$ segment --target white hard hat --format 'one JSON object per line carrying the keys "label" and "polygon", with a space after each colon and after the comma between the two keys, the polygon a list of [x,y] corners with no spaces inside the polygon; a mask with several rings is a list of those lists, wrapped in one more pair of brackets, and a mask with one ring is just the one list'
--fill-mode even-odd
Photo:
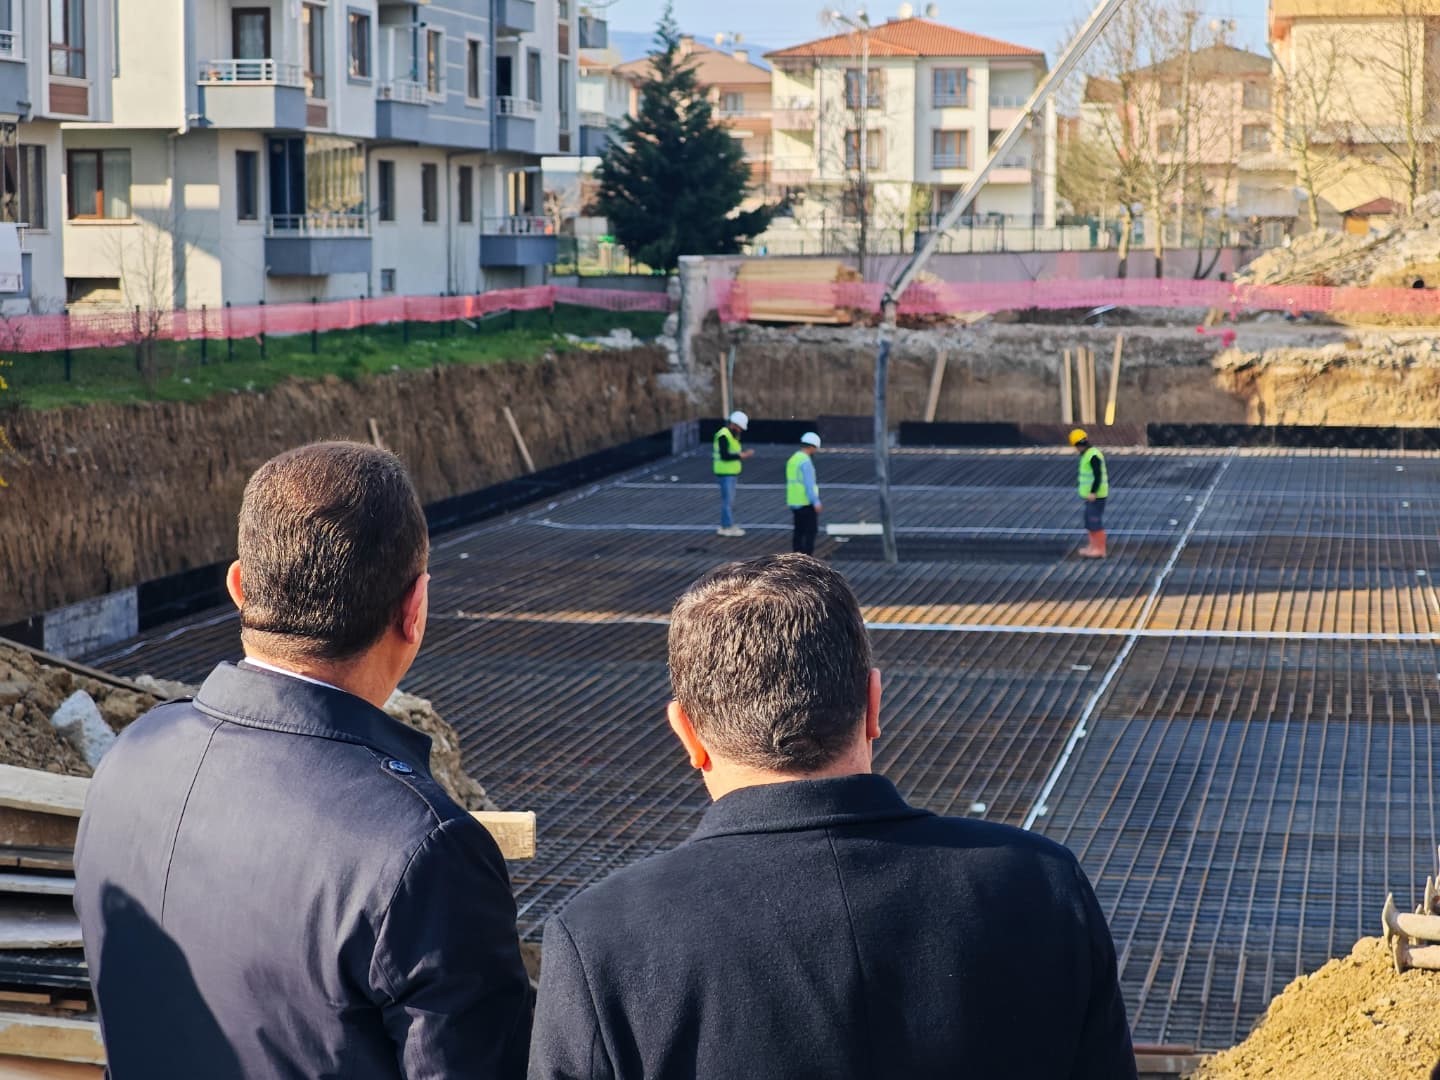
{"label": "white hard hat", "polygon": [[818,448],[821,446],[821,438],[816,432],[806,432],[801,436],[800,441],[803,444],[812,446]]}
{"label": "white hard hat", "polygon": [[734,425],[743,431],[748,429],[748,423],[749,419],[746,413],[737,410],[731,413],[728,419],[729,423]]}

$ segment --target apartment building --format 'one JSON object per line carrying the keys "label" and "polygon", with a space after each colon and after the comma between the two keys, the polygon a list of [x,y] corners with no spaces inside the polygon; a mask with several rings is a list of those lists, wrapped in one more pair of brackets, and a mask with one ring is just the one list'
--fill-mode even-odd
{"label": "apartment building", "polygon": [[114,4],[109,0],[55,0],[47,4],[0,0],[0,222],[21,228],[0,231],[21,247],[19,276],[9,273],[6,251],[0,249],[0,312],[13,313],[28,310],[57,311],[64,306],[63,229],[64,216],[62,123],[106,121],[110,116]]}
{"label": "apartment building", "polygon": [[539,281],[556,248],[543,217],[542,155],[569,152],[575,141],[573,20],[569,0],[467,0],[449,5],[368,0],[125,0],[125,17],[115,31],[107,123],[66,123],[62,132],[66,189],[55,203],[63,212],[64,286],[68,302],[168,307],[470,291]]}
{"label": "apartment building", "polygon": [[[779,219],[761,243],[808,238],[812,250],[830,249],[835,238],[853,234],[861,217],[861,178],[871,250],[897,249],[941,215],[955,193],[974,179],[992,144],[1017,117],[1048,67],[1041,52],[945,26],[922,17],[895,18],[864,30],[839,34],[765,54],[772,65],[773,183],[789,192],[790,217]],[[1054,113],[1050,113],[997,168],[978,197],[971,216],[984,220],[1054,227]]]}

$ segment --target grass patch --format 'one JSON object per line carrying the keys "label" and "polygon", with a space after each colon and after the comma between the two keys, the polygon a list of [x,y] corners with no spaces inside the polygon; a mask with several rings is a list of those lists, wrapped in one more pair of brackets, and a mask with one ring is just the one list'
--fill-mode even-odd
{"label": "grass patch", "polygon": [[156,342],[153,374],[147,381],[138,370],[135,348],[74,350],[67,381],[65,353],[17,354],[6,375],[10,384],[6,404],[38,410],[99,402],[198,401],[228,392],[264,390],[290,378],[317,380],[332,375],[353,381],[393,371],[425,369],[444,364],[478,364],[536,360],[549,352],[562,353],[590,347],[569,341],[564,335],[601,336],[622,327],[645,339],[660,334],[665,315],[657,312],[612,312],[558,304],[555,311],[503,313],[471,324],[460,322],[395,324],[348,331],[308,334],[267,338],[262,349],[259,339],[199,342]]}

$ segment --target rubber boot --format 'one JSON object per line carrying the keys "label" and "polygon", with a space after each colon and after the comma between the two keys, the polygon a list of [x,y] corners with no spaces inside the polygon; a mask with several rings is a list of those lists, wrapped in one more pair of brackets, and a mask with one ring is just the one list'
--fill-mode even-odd
{"label": "rubber boot", "polygon": [[1090,531],[1088,535],[1089,539],[1088,544],[1077,552],[1078,556],[1084,558],[1105,558],[1105,537],[1103,531]]}

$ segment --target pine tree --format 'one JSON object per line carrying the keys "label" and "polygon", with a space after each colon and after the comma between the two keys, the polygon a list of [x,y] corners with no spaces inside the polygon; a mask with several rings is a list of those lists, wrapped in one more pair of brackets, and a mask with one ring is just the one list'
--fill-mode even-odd
{"label": "pine tree", "polygon": [[674,271],[681,255],[734,254],[742,243],[766,230],[776,210],[772,205],[739,212],[750,181],[741,146],[715,118],[713,108],[689,58],[680,56],[680,33],[668,1],[657,29],[655,50],[650,54],[652,77],[641,87],[638,114],[624,121],[619,138],[609,146],[595,175],[600,187],[594,206],[608,220],[611,232],[636,260],[660,270]]}

